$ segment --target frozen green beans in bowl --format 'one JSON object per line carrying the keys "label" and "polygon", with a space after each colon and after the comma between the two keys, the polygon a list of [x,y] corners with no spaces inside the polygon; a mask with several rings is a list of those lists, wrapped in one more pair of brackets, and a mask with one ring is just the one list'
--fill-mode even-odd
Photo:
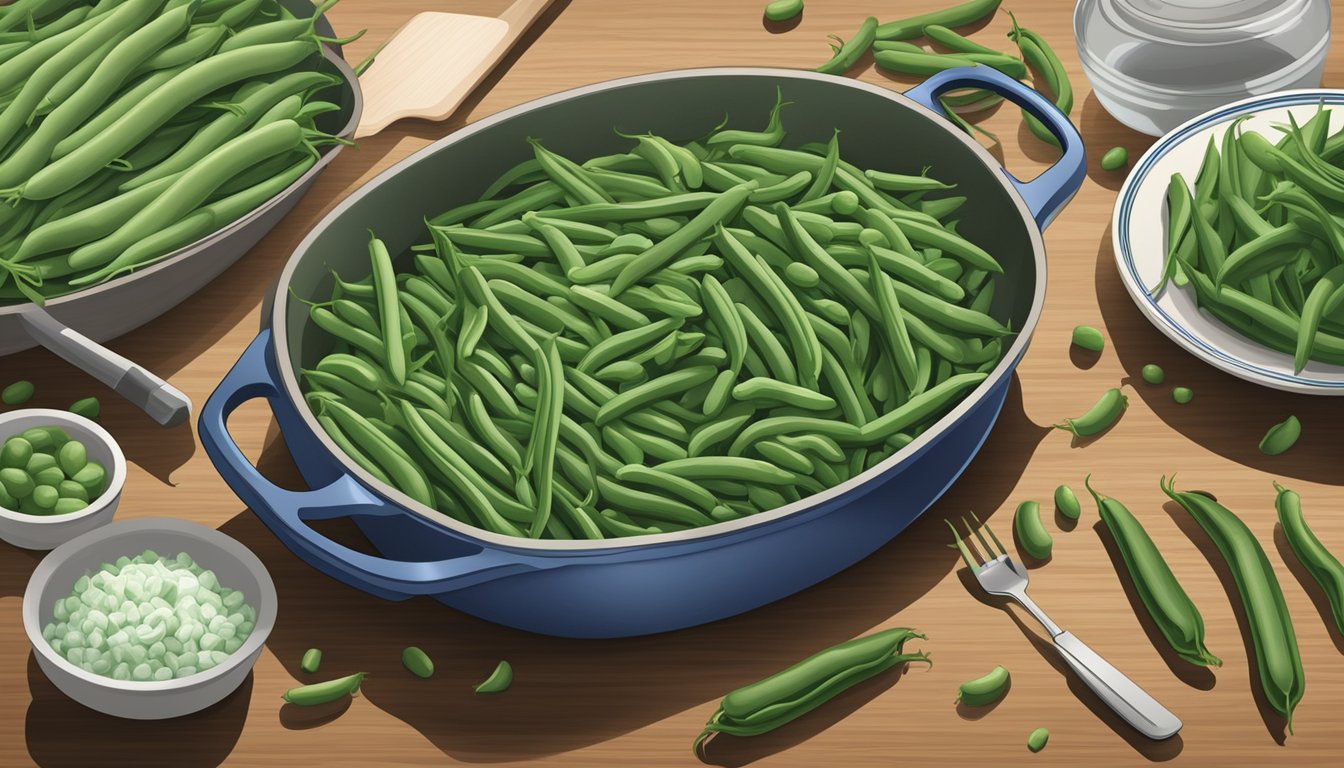
{"label": "frozen green beans in bowl", "polygon": [[706,124],[697,137],[620,132],[624,150],[595,156],[565,154],[541,136],[518,142],[518,164],[491,182],[479,199],[428,217],[417,241],[393,249],[373,223],[366,268],[335,274],[330,293],[306,305],[309,321],[331,350],[298,372],[308,406],[330,439],[371,476],[458,521],[496,534],[547,539],[608,539],[679,531],[750,517],[841,485],[909,444],[987,378],[1013,340],[1013,331],[989,313],[1002,269],[989,244],[957,234],[958,211],[966,199],[932,167],[861,168],[846,161],[843,136],[833,131],[788,135],[790,104],[781,92],[767,115],[731,115],[727,125]]}

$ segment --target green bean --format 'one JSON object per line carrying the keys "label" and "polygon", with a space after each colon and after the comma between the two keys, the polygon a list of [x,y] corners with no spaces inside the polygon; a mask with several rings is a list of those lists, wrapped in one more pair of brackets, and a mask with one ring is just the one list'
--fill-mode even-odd
{"label": "green bean", "polygon": [[[105,56],[89,58],[97,63],[96,70],[78,81],[78,89],[50,113],[21,145],[0,164],[0,188],[13,186],[39,169],[58,142],[101,106],[139,61],[183,31],[189,22],[191,9],[186,6],[167,11],[145,24],[153,9],[153,3],[127,3],[111,14],[90,34],[81,36],[76,44],[70,45],[37,70],[14,101],[5,110],[0,122],[11,117],[27,120],[30,116],[20,102],[24,93],[33,89],[33,98],[48,96],[42,78],[59,76],[67,71],[70,65],[65,56],[77,61],[84,45],[111,45]],[[20,125],[0,127],[0,144],[4,144]]]}
{"label": "green bean", "polygon": [[1072,334],[1072,344],[1082,349],[1099,353],[1104,349],[1105,340],[1100,330],[1090,326],[1080,325],[1074,328]]}
{"label": "green bean", "polygon": [[586,171],[557,154],[545,149],[538,139],[528,138],[528,142],[532,147],[540,168],[551,180],[569,195],[583,204],[613,203],[615,201],[599,187],[586,179]]}
{"label": "green bean", "polygon": [[1044,749],[1048,742],[1050,734],[1048,729],[1041,727],[1033,730],[1028,736],[1027,743],[1027,747],[1031,752],[1036,753]]}
{"label": "green bean", "polygon": [[1302,513],[1300,496],[1295,492],[1275,482],[1276,496],[1275,507],[1285,538],[1297,559],[1322,589],[1330,606],[1337,631],[1344,635],[1344,568],[1336,557],[1327,550],[1307,524]]}
{"label": "green bean", "polygon": [[718,373],[712,367],[702,366],[693,368],[678,370],[626,390],[599,407],[595,422],[600,427],[629,412],[669,397],[713,378]]}
{"label": "green bean", "polygon": [[803,376],[803,383],[815,386],[820,373],[821,364],[819,343],[796,297],[760,257],[750,253],[726,230],[720,226],[716,230],[715,238],[722,248],[722,255],[757,293],[783,325],[792,345],[798,368]]}
{"label": "green bean", "polygon": [[1140,600],[1167,642],[1180,658],[1199,666],[1221,666],[1221,660],[1209,652],[1204,643],[1204,626],[1201,614],[1181,586],[1152,540],[1137,519],[1118,500],[1100,495],[1085,481],[1086,486],[1098,504],[1099,516],[1110,533]]}
{"label": "green bean", "polygon": [[379,313],[379,325],[386,354],[385,361],[387,371],[394,383],[400,385],[405,384],[407,373],[405,351],[401,341],[403,331],[396,292],[396,283],[390,257],[384,243],[371,233],[368,248]]}
{"label": "green bean", "polygon": [[757,377],[737,383],[732,389],[732,398],[741,401],[761,401],[785,404],[806,410],[826,410],[836,406],[835,399],[809,388],[772,379]]}
{"label": "green bean", "polygon": [[1266,455],[1279,455],[1290,449],[1299,439],[1301,432],[1301,424],[1295,416],[1290,415],[1287,419],[1271,427],[1259,443],[1259,450]]}
{"label": "green bean", "polygon": [[1305,681],[1295,634],[1280,585],[1264,551],[1252,533],[1236,515],[1212,499],[1195,492],[1176,492],[1173,479],[1163,478],[1160,488],[1190,515],[1208,535],[1226,561],[1242,601],[1255,654],[1255,663],[1266,700],[1272,708],[1286,717],[1288,730],[1292,733],[1292,712],[1304,693]]}
{"label": "green bean", "polygon": [[925,639],[923,635],[902,628],[885,630],[827,648],[780,672],[727,694],[694,742],[693,751],[699,758],[704,742],[713,734],[722,733],[737,736],[757,735],[771,731],[819,707],[840,693],[863,681],[901,664],[916,661],[931,663],[924,653],[903,654],[903,646],[911,638]]}
{"label": "green bean", "polygon": [[884,440],[914,424],[920,422],[945,409],[964,391],[979,384],[987,378],[986,373],[965,373],[952,376],[910,399],[896,408],[863,425],[859,432],[859,438],[865,443],[870,444]]}
{"label": "green bean", "polygon": [[394,483],[398,490],[415,500],[427,506],[433,505],[427,481],[422,472],[405,452],[360,415],[340,402],[328,401],[323,403],[323,411],[330,413],[334,421],[348,437],[378,465]]}
{"label": "green bean", "polygon": [[1023,501],[1016,508],[1013,519],[1014,532],[1019,548],[1029,556],[1037,560],[1048,560],[1051,555],[1053,540],[1042,524],[1038,503],[1034,501]]}
{"label": "green bean", "polygon": [[835,47],[834,56],[825,63],[815,69],[818,73],[837,75],[842,74],[856,63],[859,58],[871,47],[879,28],[879,23],[875,17],[868,16],[853,37],[846,41],[835,38],[840,45]]}
{"label": "green bean", "polygon": [[803,0],[772,0],[766,4],[764,11],[765,18],[771,21],[785,21],[796,17],[803,12],[804,4]]}
{"label": "green bean", "polygon": [[300,665],[300,669],[304,672],[310,674],[316,673],[320,667],[322,655],[322,650],[315,648],[310,648],[303,655]]}
{"label": "green bean", "polygon": [[937,54],[919,50],[913,51],[887,49],[880,40],[874,46],[874,60],[881,68],[900,73],[922,75],[931,75],[948,69],[984,65],[1002,72],[1015,79],[1027,77],[1026,65],[1020,60],[997,52],[988,54],[980,53]]}
{"label": "green bean", "polygon": [[0,393],[0,402],[8,406],[15,406],[22,405],[29,401],[34,394],[35,388],[32,382],[27,380],[20,380],[7,385]]}
{"label": "green bean", "polygon": [[1109,171],[1118,170],[1128,165],[1129,158],[1127,150],[1123,147],[1116,146],[1110,149],[1102,156],[1100,163],[1102,169]]}
{"label": "green bean", "polygon": [[715,226],[732,217],[755,188],[754,182],[749,182],[719,195],[684,226],[679,229],[672,235],[658,242],[651,248],[625,266],[613,281],[609,295],[613,298],[642,278],[671,261],[678,253],[700,237],[713,230]]}
{"label": "green bean", "polygon": [[492,673],[482,682],[474,687],[474,692],[478,694],[493,694],[505,692],[511,685],[513,681],[513,670],[508,661],[500,661]]}
{"label": "green bean", "polygon": [[285,701],[296,706],[312,706],[328,703],[358,693],[363,680],[368,674],[361,672],[344,677],[319,683],[295,687],[288,690],[281,696]]}
{"label": "green bean", "polygon": [[1079,519],[1081,510],[1077,497],[1071,488],[1067,485],[1059,485],[1054,492],[1054,500],[1057,511],[1064,517],[1075,521]]}
{"label": "green bean", "polygon": [[[1067,74],[1058,56],[1047,42],[1036,32],[1020,27],[1013,16],[1013,26],[1008,35],[1017,45],[1025,61],[1041,73],[1052,95],[1055,105],[1066,115],[1070,114],[1073,104],[1073,91]],[[1045,142],[1058,147],[1058,138],[1035,117],[1023,109],[1023,117],[1032,133]]]}
{"label": "green bean", "polygon": [[432,677],[434,673],[434,665],[432,660],[421,648],[414,646],[409,646],[403,650],[401,657],[402,665],[410,672],[419,678],[426,679]]}
{"label": "green bean", "polygon": [[969,53],[999,53],[993,49],[982,45],[961,35],[941,24],[932,23],[922,26],[922,35],[934,43],[953,51]]}
{"label": "green bean", "polygon": [[996,666],[992,671],[982,677],[960,684],[957,703],[969,706],[985,706],[999,701],[1007,692],[1010,682],[1010,674],[1004,666]]}
{"label": "green bean", "polygon": [[134,112],[119,117],[105,131],[45,166],[11,193],[26,199],[49,199],[73,187],[144,139],[179,111],[200,97],[228,84],[293,67],[313,53],[309,43],[296,41],[256,46],[211,57],[182,71],[162,87],[149,93],[136,107]]}
{"label": "green bean", "polygon": [[929,25],[940,25],[946,27],[956,27],[971,24],[993,14],[1000,4],[1001,0],[970,0],[961,4],[936,11],[882,24],[877,30],[876,37],[880,40],[902,40],[920,37]]}
{"label": "green bean", "polygon": [[133,263],[134,259],[126,255],[125,250],[147,231],[153,232],[178,220],[184,214],[193,210],[220,186],[221,182],[258,161],[278,155],[298,145],[303,139],[301,128],[293,121],[283,120],[240,136],[220,147],[204,160],[178,176],[158,197],[131,216],[112,233],[103,238],[81,246],[66,258],[73,269],[96,269],[70,281],[72,285],[85,285],[97,282]]}
{"label": "green bean", "polygon": [[1106,391],[1098,401],[1083,416],[1067,419],[1054,427],[1070,431],[1075,437],[1096,435],[1110,428],[1120,417],[1127,408],[1128,399],[1117,386]]}
{"label": "green bean", "polygon": [[616,479],[625,482],[644,485],[673,494],[709,512],[718,504],[716,496],[690,480],[666,472],[659,468],[651,468],[640,465],[625,465],[615,472]]}

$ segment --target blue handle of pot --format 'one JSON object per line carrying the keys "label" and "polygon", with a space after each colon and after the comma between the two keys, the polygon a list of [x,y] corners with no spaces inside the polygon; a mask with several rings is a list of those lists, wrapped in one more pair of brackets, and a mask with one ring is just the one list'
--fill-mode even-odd
{"label": "blue handle of pot", "polygon": [[966,88],[984,89],[1000,94],[1041,121],[1059,141],[1062,155],[1055,164],[1030,181],[1023,181],[1004,170],[1032,213],[1039,227],[1044,230],[1080,187],[1085,175],[1085,150],[1081,136],[1066,114],[1035,90],[988,66],[980,65],[946,70],[933,75],[919,85],[905,92],[906,96],[936,112],[944,112],[938,98],[946,92]]}
{"label": "blue handle of pot", "polygon": [[413,514],[374,495],[342,468],[330,484],[308,491],[287,490],[272,483],[246,458],[227,431],[227,419],[236,408],[250,400],[264,397],[271,405],[283,433],[308,428],[281,403],[282,394],[269,362],[271,330],[263,330],[252,342],[207,401],[198,420],[198,431],[205,451],[226,483],[292,550],[313,567],[366,591],[393,599],[451,591],[545,566],[519,554],[490,549],[462,537],[462,555],[437,561],[405,562],[367,555],[330,540],[306,524],[305,520],[341,518],[354,515],[392,516]]}

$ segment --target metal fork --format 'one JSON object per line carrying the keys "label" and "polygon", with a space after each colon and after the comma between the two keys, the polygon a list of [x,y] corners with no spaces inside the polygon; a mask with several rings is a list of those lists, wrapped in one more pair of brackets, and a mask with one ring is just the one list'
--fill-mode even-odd
{"label": "metal fork", "polygon": [[979,542],[983,552],[994,556],[982,564],[958,533],[955,525],[948,521],[954,535],[956,546],[980,585],[988,594],[1010,597],[1029,612],[1049,633],[1056,649],[1071,669],[1114,711],[1130,725],[1150,739],[1159,740],[1171,737],[1181,729],[1182,722],[1140,687],[1072,634],[1061,629],[1025,592],[1029,579],[1025,568],[1015,562],[987,524],[981,524],[992,540],[994,547],[963,518],[969,538],[973,535]]}

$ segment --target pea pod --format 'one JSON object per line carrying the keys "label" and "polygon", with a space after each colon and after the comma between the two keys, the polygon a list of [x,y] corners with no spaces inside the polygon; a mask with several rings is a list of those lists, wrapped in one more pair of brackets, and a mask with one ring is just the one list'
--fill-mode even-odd
{"label": "pea pod", "polygon": [[285,692],[282,697],[286,702],[299,706],[311,706],[328,703],[358,693],[363,680],[368,674],[363,672],[332,680],[293,688]]}
{"label": "pea pod", "polygon": [[1228,565],[1244,608],[1255,657],[1254,661],[1265,697],[1270,706],[1286,718],[1288,731],[1292,733],[1292,713],[1304,693],[1305,680],[1296,638],[1281,587],[1264,551],[1252,533],[1237,516],[1217,502],[1199,493],[1176,491],[1173,479],[1163,478],[1160,488],[1190,515],[1209,536]]}
{"label": "pea pod", "polygon": [[1302,512],[1300,495],[1275,482],[1276,495],[1275,506],[1285,537],[1298,560],[1321,588],[1329,602],[1337,631],[1344,636],[1344,568],[1336,557],[1327,550],[1307,524]]}
{"label": "pea pod", "polygon": [[1086,413],[1079,417],[1066,419],[1064,423],[1053,425],[1057,428],[1069,431],[1076,436],[1090,436],[1098,434],[1110,428],[1120,417],[1128,406],[1128,399],[1119,387],[1107,390],[1098,401]]}
{"label": "pea pod", "polygon": [[727,694],[694,742],[693,751],[700,758],[705,741],[715,733],[743,736],[758,735],[775,729],[819,707],[843,691],[860,682],[901,664],[917,661],[932,665],[926,653],[903,653],[904,644],[912,638],[925,639],[924,635],[902,628],[886,630],[840,644],[819,652],[776,674]]}
{"label": "pea pod", "polygon": [[1209,652],[1204,643],[1204,626],[1201,614],[1181,586],[1152,540],[1137,519],[1116,499],[1101,496],[1087,482],[1087,487],[1098,505],[1099,515],[1116,545],[1140,600],[1167,642],[1180,658],[1199,666],[1221,666],[1221,660]]}

